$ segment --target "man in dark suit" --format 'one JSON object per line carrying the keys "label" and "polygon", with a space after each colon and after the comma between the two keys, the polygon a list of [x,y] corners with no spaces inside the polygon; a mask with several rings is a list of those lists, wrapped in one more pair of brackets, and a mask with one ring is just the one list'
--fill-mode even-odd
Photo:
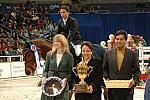
{"label": "man in dark suit", "polygon": [[[79,30],[78,24],[76,19],[70,16],[69,17],[70,11],[70,10],[68,6],[64,5],[62,6],[61,7],[59,13],[60,13],[61,19],[59,20],[58,25],[57,25],[55,30],[56,34],[62,34],[67,38],[69,45],[70,51],[72,54],[74,58],[74,66],[78,65],[77,64],[81,59],[81,55],[77,55],[75,52],[76,45],[79,45],[82,41],[81,36]],[[72,83],[70,83],[70,87],[72,88]]]}
{"label": "man in dark suit", "polygon": [[133,80],[130,85],[130,88],[109,88],[108,91],[108,99],[111,100],[133,100],[134,88],[134,87],[138,81],[140,75],[140,71],[139,66],[138,57],[134,51],[130,50],[125,47],[127,39],[127,32],[123,30],[118,30],[115,36],[115,48],[106,52],[104,57],[103,68],[103,73],[105,78],[111,80],[129,80],[133,78]]}
{"label": "man in dark suit", "polygon": [[78,24],[76,19],[70,16],[69,17],[70,11],[70,10],[68,6],[64,5],[62,6],[61,7],[59,12],[61,17],[61,18],[58,23],[58,25],[57,25],[55,30],[56,34],[62,34],[67,38],[69,43],[70,51],[73,55],[74,59],[74,65],[78,64],[76,63],[79,62],[81,59],[81,55],[76,54],[75,51],[76,45],[82,44],[81,43],[82,41],[81,36],[79,30]]}
{"label": "man in dark suit", "polygon": [[66,35],[64,36],[68,39],[69,43],[72,42],[74,46],[75,45],[76,45],[80,43],[81,41],[81,36],[79,31],[78,24],[76,19],[70,16],[69,15],[70,10],[68,6],[62,5],[64,6],[61,6],[60,10],[59,14],[60,12],[61,18],[59,21],[57,27],[56,25],[56,30],[55,30],[57,34],[61,34]]}

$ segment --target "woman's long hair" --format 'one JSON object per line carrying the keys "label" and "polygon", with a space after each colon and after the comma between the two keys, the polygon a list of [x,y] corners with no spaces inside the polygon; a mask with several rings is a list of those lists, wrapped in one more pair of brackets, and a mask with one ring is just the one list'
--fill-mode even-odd
{"label": "woman's long hair", "polygon": [[[58,41],[62,43],[63,48],[63,52],[70,52],[69,47],[68,41],[65,36],[61,34],[58,34],[54,36],[53,41],[54,43],[54,41]],[[52,54],[54,54],[56,52],[56,48],[53,46],[52,50]]]}

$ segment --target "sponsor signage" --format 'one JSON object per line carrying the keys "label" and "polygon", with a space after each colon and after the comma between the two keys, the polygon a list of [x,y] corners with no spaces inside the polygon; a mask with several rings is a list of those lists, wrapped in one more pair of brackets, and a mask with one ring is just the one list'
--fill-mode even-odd
{"label": "sponsor signage", "polygon": [[0,78],[7,78],[11,77],[11,72],[10,65],[11,67],[10,63],[0,63]]}
{"label": "sponsor signage", "polygon": [[25,71],[25,67],[24,62],[11,62],[11,65],[12,77],[22,76],[26,76]]}

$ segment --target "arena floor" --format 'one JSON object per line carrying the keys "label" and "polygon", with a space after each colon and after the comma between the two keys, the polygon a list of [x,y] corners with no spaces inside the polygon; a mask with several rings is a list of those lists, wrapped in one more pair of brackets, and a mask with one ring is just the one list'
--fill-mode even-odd
{"label": "arena floor", "polygon": [[0,96],[1,100],[39,100],[41,92],[40,89],[41,91],[41,87],[38,87],[37,85],[40,80],[40,77],[34,76],[30,77],[24,77],[18,78],[4,79],[0,79]]}
{"label": "arena floor", "polygon": [[[41,87],[38,87],[37,85],[41,78],[36,76],[31,76],[29,77],[24,77],[14,78],[4,79],[0,79],[0,100],[40,100],[41,92]],[[136,88],[135,91],[134,100],[144,100],[143,96],[144,94],[144,89],[140,89]]]}

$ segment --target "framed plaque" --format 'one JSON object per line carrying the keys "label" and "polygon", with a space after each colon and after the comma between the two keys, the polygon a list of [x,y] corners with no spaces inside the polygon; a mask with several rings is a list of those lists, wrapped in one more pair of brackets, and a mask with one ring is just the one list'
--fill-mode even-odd
{"label": "framed plaque", "polygon": [[107,88],[130,88],[130,83],[133,81],[131,80],[104,80],[106,87]]}

